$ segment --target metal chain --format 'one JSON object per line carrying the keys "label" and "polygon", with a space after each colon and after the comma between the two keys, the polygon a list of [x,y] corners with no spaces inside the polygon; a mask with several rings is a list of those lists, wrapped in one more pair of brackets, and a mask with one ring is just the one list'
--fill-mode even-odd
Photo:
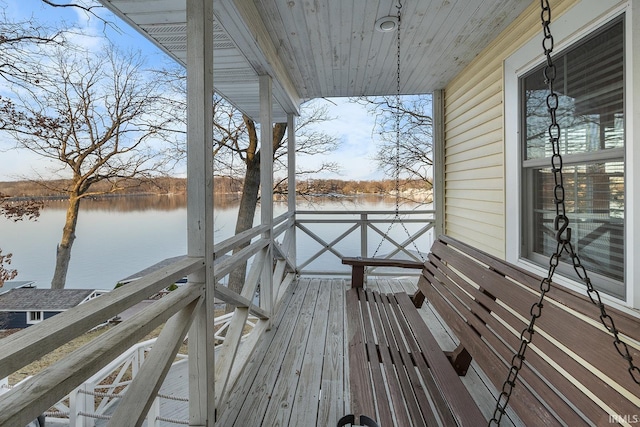
{"label": "metal chain", "polygon": [[544,37],[542,44],[547,63],[544,69],[544,77],[549,89],[546,102],[551,121],[548,130],[549,140],[552,146],[553,152],[551,163],[555,183],[554,190],[554,201],[556,208],[556,215],[554,221],[554,226],[556,242],[556,251],[550,257],[547,277],[541,280],[539,300],[530,307],[531,318],[528,326],[521,332],[518,352],[512,357],[510,369],[497,401],[493,416],[488,425],[499,425],[506,408],[525,358],[525,353],[533,338],[535,322],[541,316],[545,295],[549,292],[554,274],[563,252],[567,252],[571,259],[577,275],[587,287],[587,293],[592,303],[600,309],[600,321],[614,338],[614,345],[617,351],[629,364],[628,370],[634,382],[640,385],[640,369],[633,364],[633,360],[627,345],[619,337],[619,332],[615,326],[613,319],[607,313],[599,293],[593,286],[585,268],[582,264],[571,242],[571,230],[568,217],[566,216],[565,191],[563,184],[563,166],[560,143],[560,127],[557,121],[557,110],[559,103],[558,95],[554,90],[554,82],[556,75],[556,67],[552,60],[551,55],[554,45],[554,40],[550,30],[551,12],[548,0],[541,0],[541,19]]}
{"label": "metal chain", "polygon": [[[401,161],[400,157],[401,151],[401,61],[401,18],[402,0],[398,0],[397,11],[396,56],[396,69],[395,118],[395,166],[394,170],[395,192],[395,215],[382,239],[378,245],[373,256],[375,257],[381,248],[384,241],[388,236],[396,220],[400,223],[408,237],[411,239],[411,234],[402,221],[399,214],[400,206],[400,167]],[[424,257],[418,248],[415,240],[411,240],[413,247],[424,262]]]}
{"label": "metal chain", "polygon": [[395,148],[396,152],[395,159],[395,168],[394,172],[396,197],[395,200],[395,213],[397,217],[399,213],[400,168],[400,152],[401,146],[400,142],[401,120],[400,94],[401,90],[401,13],[402,5],[401,0],[398,0],[397,13],[397,53],[396,57],[397,61],[395,104],[396,102],[395,127],[395,132],[396,144]]}

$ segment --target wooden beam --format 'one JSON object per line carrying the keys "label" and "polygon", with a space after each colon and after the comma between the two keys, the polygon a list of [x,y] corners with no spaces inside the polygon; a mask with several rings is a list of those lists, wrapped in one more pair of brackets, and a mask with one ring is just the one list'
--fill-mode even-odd
{"label": "wooden beam", "polygon": [[0,396],[0,426],[19,426],[27,424],[49,408],[131,346],[183,308],[202,296],[203,288],[193,284],[187,284],[155,302],[126,321],[114,327],[89,343],[80,348],[56,363],[50,366],[15,388],[11,392]]}
{"label": "wooden beam", "polygon": [[269,226],[269,230],[262,235],[262,239],[268,239],[270,244],[265,250],[265,261],[267,265],[262,269],[260,293],[260,306],[268,313],[272,313],[273,307],[273,275],[271,242],[273,241],[273,163],[274,145],[273,141],[272,86],[272,78],[268,75],[261,75],[259,79],[260,103],[260,143],[261,203],[261,224]]}
{"label": "wooden beam", "polygon": [[217,298],[236,307],[249,308],[250,313],[262,320],[268,320],[270,317],[270,313],[265,310],[261,307],[254,305],[249,299],[242,296],[223,286],[217,286],[215,292]]}
{"label": "wooden beam", "polygon": [[445,233],[445,172],[445,160],[444,119],[444,90],[440,89],[433,92],[432,97],[433,135],[434,167],[433,199],[436,212],[435,217],[435,227],[436,237]]}
{"label": "wooden beam", "polygon": [[251,257],[259,252],[269,245],[269,240],[261,239],[244,248],[231,256],[216,263],[215,276],[216,281],[219,281],[227,275],[241,263],[246,261]]}
{"label": "wooden beam", "polygon": [[280,58],[277,47],[273,44],[271,36],[264,23],[261,15],[252,0],[218,0],[216,4],[216,13],[221,25],[236,44],[259,75],[271,75],[276,83],[277,100],[285,111],[297,114],[302,100],[290,77],[287,69]]}
{"label": "wooden beam", "polygon": [[198,307],[203,299],[199,298],[181,310],[166,323],[152,349],[136,376],[126,390],[125,395],[118,405],[108,425],[115,427],[134,424],[137,426],[141,426],[169,370],[195,316]]}
{"label": "wooden beam", "polygon": [[[237,353],[249,313],[249,307],[236,307],[231,320],[223,343],[218,355],[218,360],[216,366],[216,404],[220,405],[226,391],[232,369],[235,362],[235,357]],[[247,278],[244,285],[241,296],[249,300],[255,294],[261,273],[262,268],[264,268],[264,252],[260,252],[252,264]]]}
{"label": "wooden beam", "polygon": [[308,265],[327,251],[331,252],[333,254],[338,258],[343,258],[344,256],[333,247],[335,245],[360,227],[358,223],[353,225],[330,243],[328,243],[301,223],[297,223],[297,227],[301,230],[308,236],[317,241],[323,248],[317,252],[312,256],[308,258],[306,262],[298,266],[299,269],[302,269]]}
{"label": "wooden beam", "polygon": [[61,345],[81,335],[93,327],[104,322],[166,287],[175,283],[186,275],[203,266],[205,262],[200,258],[185,258],[120,288],[57,315],[38,324],[11,335],[0,341],[0,378],[4,378],[23,367],[57,348]]}
{"label": "wooden beam", "polygon": [[190,282],[204,284],[205,296],[204,302],[197,311],[196,318],[189,332],[189,421],[191,426],[206,426],[215,424],[214,383],[215,374],[214,357],[214,290],[215,284],[213,272],[214,235],[213,212],[213,151],[211,146],[213,139],[213,49],[214,21],[213,2],[208,0],[186,0],[187,16],[187,190],[188,194],[187,217],[187,248],[189,256],[197,255],[205,258],[205,269],[188,277]]}
{"label": "wooden beam", "polygon": [[214,257],[218,257],[232,251],[235,248],[245,243],[250,242],[254,238],[259,235],[264,233],[268,228],[268,226],[259,225],[240,233],[233,236],[219,243],[214,246]]}
{"label": "wooden beam", "polygon": [[[294,114],[289,114],[287,118],[288,140],[287,154],[288,158],[288,193],[287,197],[288,205],[288,212],[295,215],[296,207],[296,188],[297,184],[296,177],[296,134],[295,130],[296,122]],[[297,264],[296,253],[297,243],[295,222],[291,229],[291,245],[292,249],[288,255],[288,258],[295,268]]]}

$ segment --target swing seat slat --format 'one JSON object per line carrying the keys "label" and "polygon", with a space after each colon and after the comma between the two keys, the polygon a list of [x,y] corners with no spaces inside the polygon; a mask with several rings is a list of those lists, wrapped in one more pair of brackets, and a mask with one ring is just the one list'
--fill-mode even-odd
{"label": "swing seat slat", "polygon": [[[406,296],[387,295],[377,296],[354,281],[355,292],[363,296],[347,298],[348,314],[360,313],[359,323],[349,322],[350,336],[361,336],[349,346],[351,375],[363,369],[397,370],[398,366],[372,356],[374,348],[387,348],[387,344],[378,342],[378,334],[367,334],[367,329],[376,331],[372,313],[380,313],[378,299],[404,301],[394,306],[394,319],[406,319],[406,325],[397,329],[403,332],[392,346],[399,347],[402,343],[423,340],[429,343],[419,351],[410,351],[413,358],[422,360],[425,353],[437,352],[448,357],[449,365],[426,360],[431,372],[446,372],[446,376],[433,375],[436,386],[458,425],[462,416],[478,410],[473,404],[455,405],[460,397],[459,387],[451,377],[452,372],[465,373],[469,364],[461,366],[469,355],[473,360],[471,367],[479,372],[496,394],[501,390],[510,367],[512,357],[520,344],[520,333],[529,324],[531,305],[538,300],[540,277],[449,237],[441,236],[433,245],[425,263],[420,265],[422,274],[418,282],[418,290],[412,305]],[[525,425],[613,425],[640,418],[640,387],[629,375],[627,362],[620,356],[612,343],[613,339],[600,322],[598,309],[583,295],[553,284],[536,324],[532,342],[525,355],[525,361],[508,404]],[[459,343],[457,354],[464,356],[455,358],[436,345],[415,306],[420,306],[420,296],[425,296]],[[640,319],[630,314],[607,307],[636,362],[640,359]],[[363,385],[354,380],[351,391],[355,409],[375,393],[383,393],[385,388],[362,394]],[[345,263],[358,268],[366,266],[367,259],[348,259]],[[376,395],[374,402],[395,401],[397,397]],[[362,371],[359,378],[375,378],[367,371]],[[494,414],[485,412],[481,417],[488,420]],[[351,352],[360,353],[360,357],[351,359]],[[382,266],[382,260],[376,259],[375,266]],[[411,417],[419,426],[421,420]],[[362,353],[370,355],[363,361]]]}
{"label": "swing seat slat", "polygon": [[356,288],[363,287],[364,281],[364,273],[366,267],[391,267],[413,269],[422,269],[424,265],[423,263],[418,261],[389,259],[381,258],[344,257],[346,258],[342,258],[342,264],[352,266],[352,287]]}

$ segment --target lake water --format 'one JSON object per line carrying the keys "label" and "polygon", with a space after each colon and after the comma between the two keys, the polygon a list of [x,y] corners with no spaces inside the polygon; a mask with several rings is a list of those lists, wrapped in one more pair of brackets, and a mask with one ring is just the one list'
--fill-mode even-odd
{"label": "lake water", "polygon": [[[82,201],[67,281],[66,288],[112,289],[118,281],[164,259],[186,253],[186,198],[182,196],[150,196],[146,197],[127,197]],[[23,221],[15,223],[0,217],[0,247],[4,253],[13,253],[11,268],[18,270],[18,275],[15,280],[33,280],[39,288],[49,288],[55,265],[55,252],[62,233],[66,211],[66,201],[48,203],[37,221]],[[357,202],[328,200],[310,204],[304,201],[298,201],[298,209],[311,210],[394,210],[395,200],[372,196],[357,198]],[[216,197],[214,240],[219,242],[233,235],[238,206],[238,196]],[[276,216],[287,211],[286,203],[274,203],[274,211]],[[359,240],[354,237],[353,248],[359,248]],[[297,245],[304,245],[304,235]]]}

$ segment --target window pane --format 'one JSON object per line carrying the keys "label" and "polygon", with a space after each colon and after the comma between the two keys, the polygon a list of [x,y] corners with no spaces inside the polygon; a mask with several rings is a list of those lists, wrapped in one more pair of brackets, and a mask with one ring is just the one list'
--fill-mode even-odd
{"label": "window pane", "polygon": [[[618,21],[567,52],[554,58],[556,69],[556,77],[553,90],[558,94],[559,102],[557,113],[558,122],[561,128],[561,155],[567,155],[591,152],[624,147],[624,65],[623,20]],[[526,137],[524,155],[526,160],[550,157],[553,153],[548,138],[549,115],[546,100],[548,88],[545,83],[542,71],[543,67],[539,67],[523,79],[522,84],[524,105]]]}
{"label": "window pane", "polygon": [[[564,167],[564,183],[567,215],[570,220],[572,232],[572,242],[583,264],[588,271],[598,273],[617,281],[624,281],[624,162],[607,162]],[[556,242],[553,222],[556,214],[553,194],[554,184],[554,177],[550,168],[533,169],[533,196],[535,205],[533,223],[533,252],[548,256],[556,250]],[[565,256],[564,262],[572,262]]]}
{"label": "window pane", "polygon": [[[625,209],[624,151],[625,137],[624,84],[624,17],[620,17],[597,32],[553,58],[556,68],[554,90],[559,96],[557,117],[560,128],[560,148],[563,159],[563,186],[565,190],[566,213],[570,220],[571,241],[584,267],[598,278],[593,280],[594,286],[615,296],[624,297],[624,231]],[[548,88],[544,81],[543,64],[520,80],[522,105],[523,149],[523,256],[538,263],[547,263],[550,255],[556,251],[554,221],[556,214],[554,191],[556,184],[550,165],[553,152],[548,136],[550,120],[547,104]],[[576,279],[570,258],[565,253],[557,270]]]}

